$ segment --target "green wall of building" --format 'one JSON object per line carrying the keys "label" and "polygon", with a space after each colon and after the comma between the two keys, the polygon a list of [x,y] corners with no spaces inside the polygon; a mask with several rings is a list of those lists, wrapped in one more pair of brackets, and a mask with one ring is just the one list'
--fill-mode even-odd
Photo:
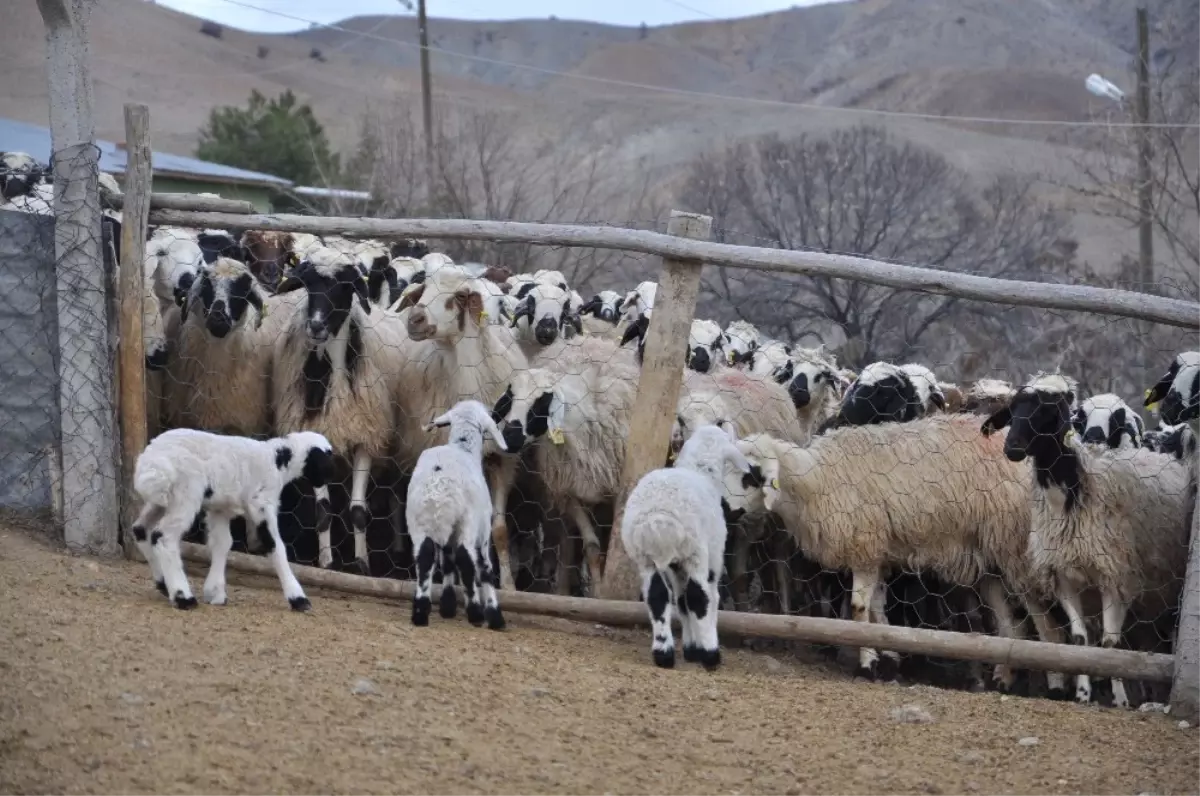
{"label": "green wall of building", "polygon": [[212,182],[207,182],[200,180],[183,179],[178,177],[154,176],[152,190],[157,193],[215,193],[223,198],[250,201],[261,213],[270,213],[272,209],[270,199],[274,192],[269,187]]}

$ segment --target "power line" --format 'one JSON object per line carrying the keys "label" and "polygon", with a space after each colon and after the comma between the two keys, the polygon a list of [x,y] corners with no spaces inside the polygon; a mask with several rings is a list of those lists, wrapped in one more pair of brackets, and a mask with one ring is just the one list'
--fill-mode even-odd
{"label": "power line", "polygon": [[[769,107],[784,108],[830,113],[945,122],[1063,127],[1200,129],[1200,123],[1148,123],[1128,122],[1015,119],[994,117],[962,116],[863,108],[848,108],[752,97],[742,97],[653,85],[589,75],[570,73],[514,62],[455,52],[431,44],[427,50],[450,57],[570,79],[632,89],[656,92],[704,100],[717,100]],[[375,34],[352,30],[336,24],[321,23],[286,13],[264,8],[239,0],[221,0],[221,2],[315,26],[413,49],[419,49],[419,45]]]}

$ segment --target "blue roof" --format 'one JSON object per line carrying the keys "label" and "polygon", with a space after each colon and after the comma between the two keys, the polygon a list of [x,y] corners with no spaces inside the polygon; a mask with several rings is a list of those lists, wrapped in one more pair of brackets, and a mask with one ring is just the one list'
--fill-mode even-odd
{"label": "blue roof", "polygon": [[[153,169],[156,174],[179,175],[222,182],[243,183],[288,187],[292,184],[289,180],[268,174],[251,171],[177,155],[154,151],[152,155]],[[43,163],[47,163],[51,153],[51,136],[48,128],[0,117],[0,151],[15,151],[27,153]],[[127,153],[112,142],[97,139],[96,143],[100,150],[99,169],[105,172],[123,174],[126,168]]]}

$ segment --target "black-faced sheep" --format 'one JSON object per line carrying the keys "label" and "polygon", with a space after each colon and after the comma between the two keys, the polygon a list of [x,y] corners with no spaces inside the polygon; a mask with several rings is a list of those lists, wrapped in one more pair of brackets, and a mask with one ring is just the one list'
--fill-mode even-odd
{"label": "black-faced sheep", "polygon": [[1107,393],[1090,397],[1074,410],[1071,425],[1084,443],[1105,446],[1114,449],[1118,448],[1141,447],[1144,431],[1143,420],[1124,403],[1116,394]]}
{"label": "black-faced sheep", "polygon": [[[1074,643],[1088,643],[1080,593],[1087,587],[1099,588],[1102,603],[1103,647],[1119,645],[1124,622],[1132,602],[1150,593],[1172,605],[1184,579],[1190,531],[1190,518],[1195,492],[1193,464],[1141,448],[1112,450],[1079,444],[1070,425],[1075,401],[1075,383],[1059,374],[1039,375],[1019,391],[1010,404],[986,420],[981,429],[985,435],[1009,426],[1003,452],[1013,463],[1032,459],[1032,524],[1028,547],[1031,575],[1045,591],[1053,593],[1067,612]],[[1092,697],[1087,676],[1077,678],[1076,700],[1087,702]],[[1112,680],[1114,705],[1129,706],[1122,682]]]}
{"label": "black-faced sheep", "polygon": [[1147,391],[1144,403],[1146,408],[1151,410],[1158,408],[1161,422],[1168,425],[1175,425],[1186,422],[1195,423],[1200,416],[1200,351],[1182,352],[1175,357],[1169,369],[1153,387]]}

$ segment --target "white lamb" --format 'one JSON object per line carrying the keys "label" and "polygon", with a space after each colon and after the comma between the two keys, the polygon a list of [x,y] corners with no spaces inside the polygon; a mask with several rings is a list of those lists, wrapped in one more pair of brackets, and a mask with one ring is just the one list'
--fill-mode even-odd
{"label": "white lamb", "polygon": [[467,620],[477,627],[486,620],[489,628],[499,630],[505,625],[494,587],[490,556],[492,504],[482,466],[484,434],[488,434],[503,451],[505,446],[502,436],[486,408],[479,401],[469,400],[460,402],[427,426],[427,430],[449,427],[450,440],[447,444],[426,449],[419,457],[408,487],[406,513],[407,524],[414,546],[417,569],[417,581],[411,619],[415,626],[427,626],[431,607],[430,593],[437,550],[442,552],[443,589],[440,601],[440,615],[452,619],[456,612],[455,578],[461,576],[467,597]]}
{"label": "white lamb", "polygon": [[1141,447],[1144,428],[1142,419],[1116,394],[1105,393],[1089,397],[1075,411],[1072,418],[1072,424],[1084,443],[1124,449]]}
{"label": "white lamb", "polygon": [[647,317],[651,314],[654,305],[657,287],[657,283],[652,281],[646,281],[639,284],[634,290],[627,293],[619,308],[621,319],[631,323],[641,317]]}
{"label": "white lamb", "polygon": [[639,567],[643,578],[642,595],[649,609],[653,633],[652,650],[655,665],[666,668],[674,667],[675,648],[671,625],[672,606],[679,600],[685,661],[701,663],[707,670],[715,668],[721,663],[717,632],[718,584],[723,566],[726,527],[721,503],[723,475],[727,464],[749,474],[751,465],[735,446],[736,438],[731,430],[707,424],[697,429],[684,445],[672,468],[655,469],[641,478],[628,497],[621,526],[621,539],[631,560]]}
{"label": "white lamb", "polygon": [[1152,410],[1158,409],[1161,423],[1171,425],[1187,422],[1193,424],[1193,430],[1200,430],[1195,427],[1200,416],[1200,351],[1186,351],[1178,354],[1167,371],[1153,387],[1146,392],[1144,404],[1146,408]]}
{"label": "white lamb", "polygon": [[755,352],[763,342],[762,335],[754,325],[744,320],[738,320],[729,324],[724,331],[726,347],[726,355],[728,364],[735,366],[749,364],[753,361]]}
{"label": "white lamb", "polygon": [[202,593],[209,604],[226,604],[225,565],[232,543],[230,521],[237,516],[245,516],[250,526],[270,535],[275,545],[271,557],[290,607],[298,611],[308,611],[312,606],[290,569],[277,523],[281,492],[288,483],[304,478],[315,488],[324,487],[332,473],[332,448],[324,436],[311,432],[300,432],[264,441],[179,428],[156,436],[137,459],[133,488],[145,504],[132,529],[140,550],[148,562],[157,588],[183,610],[197,606],[182,564],[180,542],[200,513],[206,514],[207,542],[212,558]]}

